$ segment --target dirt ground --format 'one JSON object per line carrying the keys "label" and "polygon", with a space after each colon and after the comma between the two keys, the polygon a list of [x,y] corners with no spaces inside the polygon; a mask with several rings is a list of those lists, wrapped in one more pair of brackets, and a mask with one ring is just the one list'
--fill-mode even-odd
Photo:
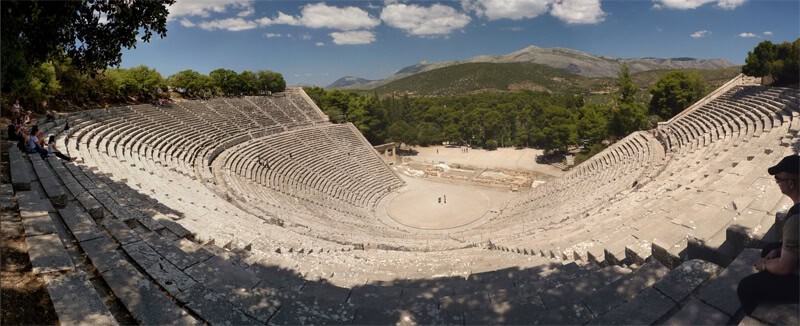
{"label": "dirt ground", "polygon": [[[1,211],[0,216],[0,260],[3,264],[0,268],[0,325],[58,325],[58,319],[51,302],[42,277],[34,275],[27,251],[27,246],[23,236],[21,222],[17,211]],[[0,182],[6,185],[10,183],[8,164],[8,149],[5,134],[0,141]]]}
{"label": "dirt ground", "polygon": [[462,164],[481,167],[496,168],[533,171],[556,177],[560,176],[565,172],[549,164],[540,164],[536,162],[536,157],[543,154],[542,150],[533,149],[527,148],[523,149],[507,148],[500,148],[490,151],[479,149],[469,149],[466,153],[459,147],[433,146],[427,147],[413,147],[413,150],[417,151],[417,155],[407,157],[416,161],[435,163],[443,162],[447,164],[457,163]]}

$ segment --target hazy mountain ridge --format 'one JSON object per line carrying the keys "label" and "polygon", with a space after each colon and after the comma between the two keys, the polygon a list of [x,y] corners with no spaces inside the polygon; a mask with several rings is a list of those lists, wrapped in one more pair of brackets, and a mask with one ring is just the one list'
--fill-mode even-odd
{"label": "hazy mountain ridge", "polygon": [[623,63],[627,63],[632,73],[662,69],[716,69],[734,66],[731,62],[721,59],[696,59],[684,57],[674,58],[658,58],[648,57],[627,59],[593,55],[583,52],[566,48],[545,48],[531,46],[503,55],[482,55],[459,61],[448,61],[436,63],[422,62],[418,64],[402,68],[396,73],[384,79],[359,83],[352,83],[342,86],[337,85],[338,81],[325,87],[329,89],[373,89],[399,79],[423,72],[463,63],[509,63],[520,62],[540,64],[565,71],[572,74],[588,77],[616,77]]}
{"label": "hazy mountain ridge", "polygon": [[372,82],[374,81],[370,80],[353,76],[346,76],[337,80],[331,84],[325,87],[331,89],[338,89],[345,88],[349,86],[360,85]]}

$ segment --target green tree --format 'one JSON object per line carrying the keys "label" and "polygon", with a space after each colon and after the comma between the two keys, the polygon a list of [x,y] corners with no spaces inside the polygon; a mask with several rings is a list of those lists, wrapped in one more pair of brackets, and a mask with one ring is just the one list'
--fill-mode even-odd
{"label": "green tree", "polygon": [[643,103],[637,102],[629,104],[620,104],[616,109],[612,111],[608,127],[611,134],[617,137],[621,138],[626,136],[632,132],[649,128],[649,120],[647,116],[647,108]]}
{"label": "green tree", "polygon": [[649,109],[651,114],[659,115],[663,120],[667,120],[703,97],[705,93],[705,88],[703,79],[698,73],[689,73],[681,71],[672,71],[662,76],[655,85],[651,88],[650,92],[652,96]]}
{"label": "green tree", "polygon": [[609,118],[611,110],[609,106],[597,104],[585,104],[579,111],[578,129],[579,137],[582,141],[586,141],[590,144],[597,144],[602,142],[608,136],[609,132],[608,126],[609,122]]}
{"label": "green tree", "polygon": [[618,80],[619,97],[618,102],[621,103],[625,103],[629,104],[635,102],[635,96],[637,89],[630,76],[628,64],[624,63],[621,66],[620,72]]}
{"label": "green tree", "polygon": [[382,144],[384,141],[385,118],[384,113],[378,105],[377,97],[372,96],[360,96],[356,97],[352,97],[349,104],[349,110],[348,121],[352,122],[372,144]]}
{"label": "green tree", "polygon": [[256,74],[258,78],[258,82],[257,82],[259,90],[262,90],[274,93],[279,92],[283,92],[286,87],[286,83],[282,75],[282,74],[275,72],[262,70],[258,70]]}
{"label": "green tree", "polygon": [[240,94],[242,88],[241,81],[238,74],[234,71],[228,69],[220,68],[210,72],[209,76],[212,80],[217,91],[227,96],[238,95]]}
{"label": "green tree", "polygon": [[772,74],[772,61],[774,61],[777,55],[776,46],[770,41],[763,41],[756,46],[753,51],[748,52],[748,55],[745,61],[745,65],[742,68],[742,72],[747,75],[760,77]]}
{"label": "green tree", "polygon": [[457,123],[453,123],[446,124],[443,130],[444,136],[444,140],[450,143],[455,144],[459,144],[463,143],[462,140],[462,134]]}
{"label": "green tree", "polygon": [[3,2],[0,11],[1,30],[0,45],[0,75],[2,75],[2,93],[19,93],[28,79],[34,68],[47,61],[65,56],[71,58],[73,65],[83,72],[93,73],[112,65],[118,65],[121,61],[121,48],[133,48],[139,40],[148,42],[154,34],[164,38],[166,34],[167,5],[173,4],[175,0],[147,1],[54,1],[12,0]]}
{"label": "green tree", "polygon": [[28,96],[38,104],[42,101],[50,99],[58,93],[61,87],[59,82],[56,77],[56,73],[54,65],[50,62],[45,62],[34,68],[30,75],[29,82],[29,87],[27,90]]}
{"label": "green tree", "polygon": [[441,133],[437,127],[432,123],[427,122],[423,122],[418,126],[417,131],[416,143],[422,146],[425,146],[437,144],[441,144],[442,140]]}
{"label": "green tree", "polygon": [[244,94],[253,95],[258,92],[258,82],[256,74],[251,71],[246,70],[241,72],[238,76],[239,82],[241,87],[239,91]]}
{"label": "green tree", "polygon": [[402,121],[397,121],[391,124],[388,129],[388,139],[391,141],[404,143],[409,144],[416,144],[416,135],[417,131],[415,127],[411,125],[406,122],[401,120]]}
{"label": "green tree", "polygon": [[760,77],[773,76],[776,85],[788,85],[797,83],[800,78],[800,37],[792,43],[784,42],[780,44],[774,44],[769,41],[764,41],[758,44],[753,51],[748,52],[748,55],[742,68],[742,72],[747,75]]}
{"label": "green tree", "polygon": [[183,70],[169,77],[167,81],[170,86],[174,88],[177,92],[181,93],[185,96],[190,97],[197,97],[210,92],[213,90],[213,83],[210,77],[204,75],[192,70]]}
{"label": "green tree", "polygon": [[800,78],[800,37],[792,43],[786,42],[777,45],[777,54],[776,58],[772,63],[772,74],[776,81],[775,85],[787,85],[796,84]]}
{"label": "green tree", "polygon": [[537,144],[542,148],[549,151],[555,150],[566,151],[570,145],[575,145],[578,141],[578,131],[574,115],[568,109],[554,105],[550,105],[544,109],[541,118],[541,128],[537,128],[532,136]]}
{"label": "green tree", "polygon": [[348,121],[348,115],[351,93],[347,93],[337,90],[329,92],[325,93],[318,104],[326,115],[328,115],[332,121],[342,123]]}

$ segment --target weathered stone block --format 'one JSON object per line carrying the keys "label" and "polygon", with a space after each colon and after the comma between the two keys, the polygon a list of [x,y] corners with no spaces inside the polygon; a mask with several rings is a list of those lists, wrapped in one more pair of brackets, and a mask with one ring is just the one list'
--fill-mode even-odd
{"label": "weathered stone block", "polygon": [[35,274],[68,270],[73,270],[73,264],[58,235],[52,233],[38,236],[25,237],[32,266]]}
{"label": "weathered stone block", "polygon": [[76,272],[55,276],[49,276],[45,277],[48,291],[60,324],[65,325],[117,325],[116,321],[97,293],[92,284],[88,280],[83,272],[77,271]]}

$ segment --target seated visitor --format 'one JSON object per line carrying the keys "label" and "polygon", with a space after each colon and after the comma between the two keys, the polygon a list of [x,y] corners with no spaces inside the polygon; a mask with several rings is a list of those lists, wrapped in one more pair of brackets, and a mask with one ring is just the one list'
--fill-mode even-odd
{"label": "seated visitor", "polygon": [[750,316],[759,303],[771,301],[786,302],[798,302],[800,298],[800,262],[798,254],[800,243],[798,236],[800,226],[797,221],[800,217],[800,156],[792,155],[784,158],[776,165],[768,169],[769,174],[774,176],[775,181],[783,194],[789,196],[794,204],[787,213],[785,223],[782,232],[782,242],[768,244],[761,253],[761,258],[755,261],[753,265],[758,272],[742,279],[738,285],[737,292],[743,311]]}
{"label": "seated visitor", "polygon": [[28,136],[27,140],[27,144],[26,148],[29,153],[39,153],[43,160],[48,156],[48,151],[41,146],[43,140],[38,136],[42,133],[38,130],[38,126],[34,126]]}
{"label": "seated visitor", "polygon": [[56,136],[50,135],[49,138],[47,146],[47,150],[49,154],[53,154],[63,160],[70,161],[72,161],[76,159],[71,157],[70,157],[60,152],[57,148],[55,137]]}
{"label": "seated visitor", "polygon": [[32,111],[28,110],[22,118],[22,123],[25,125],[36,125],[36,121],[33,117],[32,119]]}
{"label": "seated visitor", "polygon": [[63,131],[65,134],[69,135],[70,127],[69,121],[68,119],[65,121],[65,125]]}

